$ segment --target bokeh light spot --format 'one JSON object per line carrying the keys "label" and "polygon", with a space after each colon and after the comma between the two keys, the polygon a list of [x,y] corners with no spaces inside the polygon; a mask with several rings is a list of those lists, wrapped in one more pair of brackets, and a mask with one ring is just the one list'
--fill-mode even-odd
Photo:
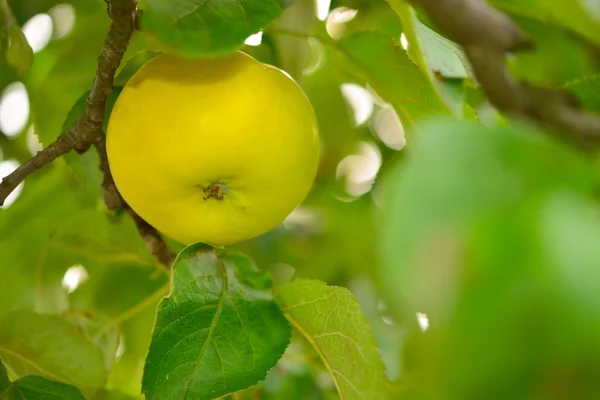
{"label": "bokeh light spot", "polygon": [[81,265],[74,265],[67,270],[62,280],[62,285],[68,293],[74,292],[81,284],[87,280],[89,276],[86,269]]}
{"label": "bokeh light spot", "polygon": [[[0,180],[11,173],[21,165],[15,160],[11,160],[0,162]],[[7,208],[15,202],[22,192],[24,183],[20,183],[11,194],[9,194],[1,208]]]}
{"label": "bokeh light spot", "polygon": [[357,14],[358,10],[345,7],[339,7],[333,10],[332,10],[327,19],[326,24],[326,28],[327,32],[332,38],[337,39],[341,38],[344,32],[345,28],[345,24],[355,18]]}
{"label": "bokeh light spot", "polygon": [[0,129],[7,137],[16,137],[24,128],[29,118],[30,109],[28,96],[25,86],[20,82],[14,82],[6,87],[0,99]]}
{"label": "bokeh light spot", "polygon": [[379,108],[370,122],[370,127],[372,132],[388,147],[395,150],[400,150],[404,148],[406,144],[406,140],[403,126],[395,110],[391,107]]}
{"label": "bokeh light spot", "polygon": [[373,111],[374,107],[373,101],[368,91],[363,87],[357,84],[351,83],[343,83],[340,88],[343,96],[352,110],[355,123],[358,126],[364,124],[370,117]]}
{"label": "bokeh light spot", "polygon": [[31,155],[35,155],[40,151],[44,148],[43,147],[35,131],[34,125],[32,124],[29,128],[27,132],[26,141],[27,147]]}
{"label": "bokeh light spot", "polygon": [[53,22],[51,17],[47,14],[36,14],[24,24],[22,28],[23,32],[35,54],[40,51],[51,41],[53,28]]}
{"label": "bokeh light spot", "polygon": [[381,165],[381,155],[377,146],[374,143],[360,142],[358,154],[353,154],[348,156],[341,160],[336,169],[336,179],[346,178],[346,190],[349,195],[356,197],[360,196],[370,191],[375,179]]}
{"label": "bokeh light spot", "polygon": [[324,21],[326,20],[329,13],[331,2],[331,0],[315,0],[315,13],[317,17],[320,21]]}
{"label": "bokeh light spot", "polygon": [[56,40],[64,37],[70,33],[73,29],[75,24],[75,11],[73,7],[69,4],[59,4],[52,8],[48,13],[52,19],[54,28],[53,31],[53,36]]}
{"label": "bokeh light spot", "polygon": [[418,312],[417,311],[416,315],[419,326],[422,332],[424,332],[428,330],[429,326],[429,320],[427,314]]}
{"label": "bokeh light spot", "polygon": [[250,36],[245,40],[245,44],[251,46],[259,46],[262,42],[262,37],[263,33],[264,32],[260,31],[259,32]]}
{"label": "bokeh light spot", "polygon": [[400,39],[401,45],[404,50],[408,50],[409,44],[408,40],[405,34],[403,33],[402,32]]}

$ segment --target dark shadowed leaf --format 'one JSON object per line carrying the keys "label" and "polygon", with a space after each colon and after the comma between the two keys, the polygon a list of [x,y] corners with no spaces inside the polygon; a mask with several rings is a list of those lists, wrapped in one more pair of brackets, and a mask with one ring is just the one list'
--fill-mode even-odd
{"label": "dark shadowed leaf", "polygon": [[203,244],[187,246],[179,255],[175,263],[172,278],[172,293],[159,304],[157,319],[143,377],[143,391],[149,400],[193,400],[212,399],[251,386],[262,380],[280,358],[289,342],[290,328],[271,295],[271,281],[268,274],[258,271],[251,260],[239,255],[226,255],[218,258],[211,247]]}
{"label": "dark shadowed leaf", "polygon": [[33,61],[33,52],[22,31],[18,26],[13,26],[9,31],[10,43],[6,50],[6,58],[8,63],[17,71],[19,75],[23,75],[30,67]]}
{"label": "dark shadowed leaf", "polygon": [[364,314],[351,292],[344,288],[328,286],[322,281],[303,279],[279,286],[277,298],[286,317],[293,327],[299,331],[314,348],[319,355],[332,378],[341,398],[347,400],[361,399],[380,400],[390,399],[388,382],[385,377],[383,363],[374,337]]}
{"label": "dark shadowed leaf", "polygon": [[7,373],[1,359],[0,361],[0,400],[85,400],[82,394],[77,388],[60,382],[51,381],[39,376],[27,376],[10,383]]}
{"label": "dark shadowed leaf", "polygon": [[262,1],[248,0],[186,0],[174,2],[159,0],[145,0],[141,6],[143,12],[141,23],[143,29],[151,33],[160,44],[184,56],[215,55],[225,53],[241,46],[247,37],[257,32],[282,13],[283,8],[288,4],[288,0],[266,0]]}
{"label": "dark shadowed leaf", "polygon": [[6,0],[0,0],[0,48],[5,54],[6,60],[9,65],[16,70],[19,75],[23,75],[30,67],[33,61],[33,51],[21,29],[18,25]]}

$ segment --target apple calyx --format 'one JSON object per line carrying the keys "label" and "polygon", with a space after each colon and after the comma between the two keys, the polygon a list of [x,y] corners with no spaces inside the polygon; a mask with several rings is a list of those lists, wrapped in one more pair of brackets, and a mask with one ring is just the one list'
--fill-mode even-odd
{"label": "apple calyx", "polygon": [[226,193],[227,185],[217,182],[209,185],[205,187],[201,185],[202,191],[207,195],[203,197],[203,200],[208,200],[212,198],[219,201],[224,200],[224,194]]}

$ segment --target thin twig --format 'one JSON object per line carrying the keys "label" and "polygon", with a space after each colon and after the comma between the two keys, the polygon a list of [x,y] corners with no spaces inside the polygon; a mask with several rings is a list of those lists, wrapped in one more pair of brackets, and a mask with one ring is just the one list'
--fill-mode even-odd
{"label": "thin twig", "polygon": [[505,65],[506,53],[531,47],[532,43],[526,35],[503,13],[490,6],[481,0],[409,0],[413,3],[420,5],[438,27],[463,47],[473,69],[476,78],[491,103],[502,112],[514,116],[524,116],[534,119],[557,135],[568,138],[577,145],[584,149],[600,145],[600,116],[595,114],[582,111],[573,95],[567,91],[531,86],[516,80]]}
{"label": "thin twig", "polygon": [[170,268],[175,260],[175,256],[169,249],[164,239],[157,230],[138,215],[127,205],[128,213],[132,216],[140,234],[144,240],[146,246],[150,253],[156,257],[165,267]]}
{"label": "thin twig", "polygon": [[145,221],[131,209],[121,196],[116,187],[111,174],[106,153],[105,138],[102,128],[105,113],[106,99],[113,89],[113,83],[116,71],[121,62],[135,28],[138,15],[137,8],[137,0],[111,0],[107,2],[109,15],[112,22],[100,56],[93,86],[87,99],[87,106],[84,112],[71,128],[50,145],[0,181],[0,205],[2,205],[7,197],[28,175],[50,163],[60,156],[74,149],[80,153],[87,151],[91,145],[95,146],[100,158],[100,168],[104,175],[103,184],[105,201],[109,210],[126,209],[133,219],[148,249],[160,262],[169,267],[174,259],[174,255],[169,250],[164,240],[155,228]]}
{"label": "thin twig", "polygon": [[10,193],[30,174],[64,154],[71,150],[73,148],[74,144],[71,136],[64,135],[58,138],[57,140],[42,151],[38,152],[35,156],[20,166],[10,174],[3,178],[0,184],[0,206],[2,205]]}
{"label": "thin twig", "polygon": [[82,152],[88,149],[93,142],[101,139],[103,135],[101,130],[105,110],[106,98],[112,92],[114,76],[127,47],[134,28],[134,14],[136,7],[136,0],[113,0],[110,6],[112,23],[103,47],[102,53],[98,59],[98,66],[93,86],[87,100],[88,106],[82,115],[68,131],[62,135],[53,143],[43,150],[39,152],[30,160],[19,167],[0,182],[0,206],[4,203],[5,199],[28,175],[73,149]]}
{"label": "thin twig", "polygon": [[109,166],[104,136],[102,140],[95,142],[95,146],[100,158],[100,168],[104,174],[103,185],[105,203],[110,210],[114,210],[125,209],[131,216],[149,252],[157,258],[165,267],[170,267],[175,259],[175,255],[169,250],[166,243],[158,231],[136,213],[131,208],[125,201],[120,194],[114,182]]}

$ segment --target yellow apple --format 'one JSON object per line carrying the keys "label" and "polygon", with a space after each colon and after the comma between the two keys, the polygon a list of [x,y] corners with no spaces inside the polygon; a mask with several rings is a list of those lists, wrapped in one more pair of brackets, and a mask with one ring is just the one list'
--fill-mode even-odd
{"label": "yellow apple", "polygon": [[263,64],[240,51],[214,59],[186,59],[168,55],[161,55],[149,61],[131,78],[122,91],[112,111],[107,130],[107,150],[110,167],[117,187],[125,200],[142,218],[165,234],[185,244],[202,241],[214,245],[227,245],[255,237],[277,226],[305,197],[310,189],[316,173],[319,152],[317,126],[314,112],[308,99],[293,79],[277,68]]}

